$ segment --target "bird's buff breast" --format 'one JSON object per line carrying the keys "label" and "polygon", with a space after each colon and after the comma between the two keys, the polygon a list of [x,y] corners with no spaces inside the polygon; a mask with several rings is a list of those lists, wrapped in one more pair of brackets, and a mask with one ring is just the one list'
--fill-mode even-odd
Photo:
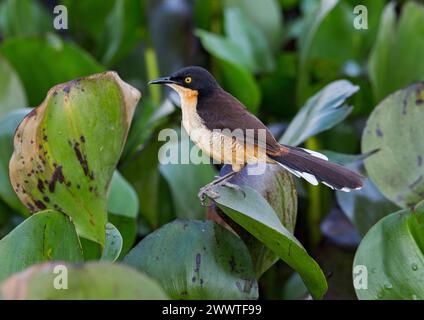
{"label": "bird's buff breast", "polygon": [[206,127],[203,121],[197,112],[196,108],[198,99],[198,94],[196,91],[173,85],[169,85],[179,94],[181,100],[182,116],[182,124],[184,128],[189,135],[191,140],[204,152],[210,156],[218,163],[232,164],[233,170],[238,171],[242,169],[246,163],[257,163],[260,157],[257,154],[257,150],[254,146],[247,144],[241,144],[233,137],[221,133],[217,130],[212,131]]}

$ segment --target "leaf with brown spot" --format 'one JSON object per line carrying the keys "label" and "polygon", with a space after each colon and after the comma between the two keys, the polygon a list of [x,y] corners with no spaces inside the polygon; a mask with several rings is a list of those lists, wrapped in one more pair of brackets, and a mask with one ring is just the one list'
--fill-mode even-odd
{"label": "leaf with brown spot", "polygon": [[415,204],[424,199],[424,179],[420,178],[424,175],[424,167],[422,163],[424,152],[424,129],[421,122],[424,117],[424,108],[417,103],[416,97],[424,94],[424,81],[400,90],[389,96],[376,107],[368,119],[362,138],[362,153],[378,149],[377,153],[365,159],[365,167],[369,176],[385,197],[401,207],[405,208]]}
{"label": "leaf with brown spot", "polygon": [[170,297],[174,299],[258,299],[258,287],[249,253],[242,240],[221,226],[211,221],[185,220],[176,220],[163,226],[143,239],[124,259],[125,263],[154,278],[159,282]]}
{"label": "leaf with brown spot", "polygon": [[[21,201],[34,212],[44,208],[58,208],[72,218],[79,235],[103,245],[105,241],[105,227],[107,220],[107,192],[111,178],[124,146],[135,108],[140,96],[138,91],[121,80],[115,72],[107,72],[75,80],[53,87],[42,104],[22,121],[16,132],[14,140],[14,151],[9,167],[12,185]],[[40,188],[39,180],[43,182],[43,188]],[[43,200],[47,195],[49,202]]]}

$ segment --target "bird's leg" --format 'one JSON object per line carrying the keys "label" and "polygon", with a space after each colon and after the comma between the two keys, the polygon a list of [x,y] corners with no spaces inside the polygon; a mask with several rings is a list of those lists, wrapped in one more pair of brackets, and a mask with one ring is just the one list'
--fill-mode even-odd
{"label": "bird's leg", "polygon": [[199,199],[203,206],[204,205],[205,205],[206,196],[211,197],[209,198],[215,199],[219,197],[218,193],[211,189],[215,186],[225,186],[233,189],[238,191],[242,189],[238,186],[227,181],[232,178],[237,172],[235,171],[231,171],[231,172],[217,178],[208,184],[201,188],[198,194]]}

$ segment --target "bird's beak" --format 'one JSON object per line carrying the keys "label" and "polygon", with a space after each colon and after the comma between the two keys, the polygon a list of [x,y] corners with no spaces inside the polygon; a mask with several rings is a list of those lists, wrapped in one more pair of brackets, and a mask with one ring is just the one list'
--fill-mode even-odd
{"label": "bird's beak", "polygon": [[170,77],[161,77],[163,78],[159,78],[155,80],[153,80],[148,82],[149,86],[151,84],[177,84],[177,82],[173,80],[172,81]]}

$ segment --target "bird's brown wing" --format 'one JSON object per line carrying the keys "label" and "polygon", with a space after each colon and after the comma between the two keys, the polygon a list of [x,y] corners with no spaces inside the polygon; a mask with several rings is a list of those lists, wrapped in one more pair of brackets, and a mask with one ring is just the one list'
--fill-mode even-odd
{"label": "bird's brown wing", "polygon": [[[256,117],[247,110],[242,103],[232,96],[224,91],[220,90],[212,95],[205,98],[199,97],[197,108],[197,112],[204,122],[205,126],[210,130],[218,129],[221,130],[227,129],[231,131],[231,135],[236,137],[237,139],[246,143],[265,146],[267,153],[271,154],[280,155],[283,147],[277,142],[267,127]],[[261,128],[263,133],[259,134]]]}

